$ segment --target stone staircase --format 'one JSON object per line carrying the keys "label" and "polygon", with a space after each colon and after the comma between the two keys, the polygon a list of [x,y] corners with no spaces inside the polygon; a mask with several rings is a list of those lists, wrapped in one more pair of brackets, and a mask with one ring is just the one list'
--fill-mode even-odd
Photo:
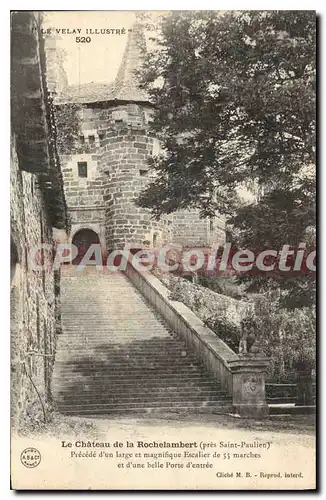
{"label": "stone staircase", "polygon": [[90,266],[82,274],[64,269],[61,284],[62,322],[63,332],[58,338],[52,385],[52,393],[58,410],[63,413],[79,416],[125,415],[143,413],[187,412],[191,411],[202,412],[225,413],[232,410],[231,398],[218,385],[198,362],[194,354],[187,349],[183,340],[175,335],[156,312],[152,309],[123,273],[102,274]]}

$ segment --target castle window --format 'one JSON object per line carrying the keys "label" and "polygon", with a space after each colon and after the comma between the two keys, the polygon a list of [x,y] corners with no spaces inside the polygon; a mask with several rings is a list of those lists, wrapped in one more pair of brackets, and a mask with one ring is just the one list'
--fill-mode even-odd
{"label": "castle window", "polygon": [[154,138],[153,141],[153,145],[151,154],[154,156],[159,155],[161,151],[160,142],[158,139]]}
{"label": "castle window", "polygon": [[88,138],[89,144],[92,145],[95,143],[95,137],[94,135],[90,135]]}
{"label": "castle window", "polygon": [[77,163],[78,169],[78,177],[83,178],[87,178],[87,162],[79,162]]}
{"label": "castle window", "polygon": [[147,124],[153,121],[153,112],[151,111],[144,111],[143,115],[145,124]]}
{"label": "castle window", "polygon": [[116,110],[112,112],[112,120],[118,123],[120,122],[127,121],[128,117],[128,113],[124,110]]}
{"label": "castle window", "polygon": [[82,145],[86,144],[85,143],[85,138],[82,134],[79,138],[81,146]]}
{"label": "castle window", "polygon": [[148,169],[140,169],[139,172],[140,176],[147,176],[148,174]]}

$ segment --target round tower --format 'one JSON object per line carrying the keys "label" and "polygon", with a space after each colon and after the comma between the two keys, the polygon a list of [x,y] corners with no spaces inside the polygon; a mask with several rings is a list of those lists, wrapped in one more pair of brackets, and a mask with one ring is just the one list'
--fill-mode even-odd
{"label": "round tower", "polygon": [[164,239],[163,222],[158,223],[152,220],[150,212],[145,209],[136,207],[135,200],[140,192],[150,180],[150,171],[147,161],[149,156],[158,152],[159,145],[158,140],[151,136],[148,131],[148,126],[153,109],[145,92],[138,87],[136,71],[140,69],[142,51],[145,47],[145,39],[139,25],[135,25],[129,33],[127,43],[121,64],[112,91],[111,101],[108,110],[108,118],[107,123],[102,125],[106,128],[103,143],[103,152],[101,160],[102,170],[106,178],[104,189],[106,239],[107,249],[119,248],[126,246],[144,247],[142,246],[157,244]]}

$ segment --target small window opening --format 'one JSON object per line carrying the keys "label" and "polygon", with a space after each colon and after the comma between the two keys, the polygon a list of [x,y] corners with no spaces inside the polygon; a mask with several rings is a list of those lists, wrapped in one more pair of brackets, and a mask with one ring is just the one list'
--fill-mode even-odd
{"label": "small window opening", "polygon": [[85,143],[85,138],[83,135],[79,137],[81,145],[84,145]]}
{"label": "small window opening", "polygon": [[148,175],[148,170],[146,169],[147,170],[143,169],[140,169],[139,172],[140,176],[144,176]]}
{"label": "small window opening", "polygon": [[95,137],[94,135],[90,135],[88,138],[89,144],[92,145],[95,143]]}
{"label": "small window opening", "polygon": [[83,178],[87,178],[87,162],[78,162],[78,177]]}

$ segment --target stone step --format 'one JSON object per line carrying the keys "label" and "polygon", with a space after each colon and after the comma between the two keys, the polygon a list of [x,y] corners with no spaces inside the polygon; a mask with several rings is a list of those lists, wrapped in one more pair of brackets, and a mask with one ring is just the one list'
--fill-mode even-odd
{"label": "stone step", "polygon": [[94,280],[90,281],[88,278],[83,281],[77,280],[75,281],[63,282],[61,288],[64,293],[67,290],[77,292],[73,295],[68,295],[67,300],[71,302],[77,302],[79,296],[88,297],[94,300],[99,300],[98,292],[101,291],[104,297],[114,297],[119,291],[125,291],[124,298],[133,296],[139,299],[143,296],[134,288],[130,288],[131,284],[129,281],[120,283],[118,282],[112,283],[109,278],[106,277],[101,280]]}
{"label": "stone step", "polygon": [[80,381],[82,379],[83,383],[87,383],[91,380],[93,384],[95,380],[110,384],[116,384],[120,383],[122,384],[126,382],[136,384],[143,385],[147,387],[152,385],[159,384],[157,385],[170,383],[171,386],[174,383],[180,383],[184,382],[186,383],[204,381],[209,381],[210,379],[204,375],[194,372],[190,375],[189,373],[175,374],[167,374],[163,373],[159,375],[159,379],[151,378],[147,375],[141,374],[143,376],[138,376],[136,381],[132,374],[124,374],[120,376],[116,371],[114,374],[101,373],[93,374],[91,376],[80,373],[81,372],[61,373],[54,371],[53,382],[64,383],[65,381],[70,382],[76,380]]}
{"label": "stone step", "polygon": [[[136,293],[128,293],[128,287],[123,288],[111,289],[109,295],[107,292],[107,288],[96,286],[93,291],[90,286],[86,292],[82,292],[79,287],[83,285],[79,285],[74,289],[70,287],[69,293],[74,293],[73,298],[66,296],[64,303],[64,307],[70,304],[80,308],[82,305],[81,300],[86,304],[101,304],[102,307],[108,307],[113,310],[117,308],[117,303],[126,304],[139,305],[142,310],[148,305],[140,295]],[[150,305],[149,307],[150,311],[157,312]],[[119,297],[119,302],[117,300]]]}
{"label": "stone step", "polygon": [[145,343],[155,339],[164,341],[170,338],[170,335],[164,332],[160,333],[156,330],[157,331],[148,332],[141,334],[136,331],[124,332],[107,332],[98,331],[96,335],[79,333],[74,336],[71,333],[69,340],[70,344],[75,345],[80,343],[80,346],[83,346],[83,344],[88,343],[96,346],[107,345],[121,345],[123,343],[126,347],[131,344],[131,347],[137,343],[137,342],[144,341]]}
{"label": "stone step", "polygon": [[138,321],[137,319],[127,318],[121,324],[121,319],[118,321],[112,321],[109,316],[108,316],[100,320],[91,320],[85,321],[81,319],[77,319],[73,321],[66,320],[63,316],[62,319],[64,331],[66,331],[83,328],[84,331],[93,331],[94,327],[100,326],[109,331],[112,331],[112,329],[119,331],[128,330],[135,330],[141,333],[143,329],[147,331],[155,329],[159,329],[160,331],[164,331],[168,333],[172,333],[172,330],[165,324],[155,319],[149,319],[145,321]]}
{"label": "stone step", "polygon": [[56,394],[56,400],[57,404],[81,405],[108,404],[125,404],[129,403],[133,405],[137,403],[141,405],[151,404],[155,401],[155,404],[170,402],[179,403],[188,403],[189,401],[198,403],[201,402],[221,402],[230,401],[230,397],[227,395],[216,395],[212,394],[192,395],[187,394],[185,395],[181,394],[161,396],[156,397],[152,395],[145,397],[145,395],[136,397],[131,395],[122,397],[118,394],[110,395],[93,396],[80,394],[73,397],[66,394],[62,395]]}
{"label": "stone step", "polygon": [[165,352],[156,355],[156,356],[148,352],[140,352],[129,357],[126,355],[118,355],[105,351],[105,349],[99,352],[95,350],[87,349],[80,351],[71,351],[61,350],[56,352],[56,361],[63,363],[79,363],[84,360],[89,363],[92,362],[96,362],[105,360],[118,364],[122,363],[134,365],[134,366],[146,364],[151,364],[155,363],[165,365],[167,363],[176,362],[178,365],[183,362],[197,365],[198,362],[194,355],[189,355],[183,356],[179,354],[173,354],[168,361],[165,358],[170,354]]}
{"label": "stone step", "polygon": [[[122,332],[116,331],[99,330],[95,333],[87,332],[81,332],[77,333],[77,328],[76,333],[70,332],[67,336],[67,341],[74,342],[75,344],[79,342],[86,341],[94,343],[98,345],[102,342],[106,342],[110,345],[118,344],[120,339],[130,343],[142,341],[147,342],[157,339],[163,341],[173,337],[169,333],[165,332],[161,332],[157,329],[149,331],[143,332],[139,332],[136,330],[131,330]],[[67,333],[65,331],[65,336]]]}
{"label": "stone step", "polygon": [[102,282],[107,280],[111,283],[115,283],[119,284],[130,283],[129,280],[125,274],[120,272],[113,272],[110,274],[96,273],[92,276],[88,275],[83,276],[79,274],[75,276],[69,277],[62,276],[63,283],[80,283],[84,282],[88,284],[96,282],[94,283]]}
{"label": "stone step", "polygon": [[72,416],[84,416],[88,418],[106,418],[109,416],[121,416],[130,415],[135,416],[140,415],[152,416],[158,418],[175,414],[179,415],[198,414],[206,414],[225,415],[233,412],[233,406],[230,404],[224,404],[209,407],[187,406],[172,408],[170,406],[138,408],[128,408],[112,407],[109,409],[84,409],[60,408],[59,411],[64,414]]}
{"label": "stone step", "polygon": [[[58,344],[56,351],[58,353],[71,353],[71,355],[81,355],[94,354],[94,355],[103,353],[107,356],[119,358],[119,359],[128,357],[128,351],[130,352],[128,360],[134,357],[143,357],[147,358],[151,356],[155,359],[165,356],[171,355],[172,358],[178,358],[182,357],[187,358],[191,356],[195,359],[195,354],[190,354],[189,351],[183,350],[188,354],[182,354],[183,351],[171,352],[163,346],[160,353],[154,352],[147,348],[142,349],[138,347],[137,342],[142,341],[146,343],[146,339],[139,339],[131,341],[125,338],[114,338],[111,343],[109,339],[101,339],[101,341],[97,343],[86,339],[79,340],[77,349],[74,349],[74,342]],[[120,349],[120,352],[115,352],[111,350],[111,346],[114,346]]]}
{"label": "stone step", "polygon": [[[135,336],[135,342],[130,348],[139,346],[143,343],[145,347],[149,346],[153,348],[157,347],[157,348],[172,344],[174,341],[176,349],[185,348],[185,343],[179,340],[179,338],[170,332],[162,332],[165,334],[160,333],[156,335],[155,334],[159,329],[151,330],[144,332],[131,331],[129,334],[123,334],[124,337],[131,336]],[[69,341],[74,342],[87,339],[95,341],[108,336],[110,341],[109,346],[115,346],[115,338],[119,335],[119,331],[115,330],[114,337],[112,331],[105,330],[104,332],[97,330],[96,332],[92,331],[84,332],[77,331],[68,333],[64,330],[62,334],[59,335],[58,342],[67,342]],[[145,336],[145,338],[138,338],[141,333]],[[74,344],[78,348],[78,344]],[[146,338],[147,334],[149,338]]]}
{"label": "stone step", "polygon": [[136,339],[142,336],[146,342],[146,334],[148,337],[147,341],[154,341],[156,336],[158,341],[163,341],[170,338],[173,339],[178,340],[173,333],[157,325],[155,326],[157,327],[140,329],[133,328],[125,329],[113,328],[111,329],[106,326],[105,328],[95,330],[91,327],[86,330],[76,326],[75,329],[69,329],[63,326],[63,334],[66,338],[66,341],[70,339],[76,341],[80,339],[89,338],[95,341],[101,339],[101,337],[110,336],[118,337],[120,335],[126,337],[134,336]]}
{"label": "stone step", "polygon": [[[175,358],[196,359],[196,355],[184,349],[177,350],[164,349],[164,345],[161,349],[154,350],[145,346],[144,348],[140,347],[133,348],[129,344],[127,349],[121,348],[120,343],[116,348],[112,348],[112,344],[101,345],[101,352],[108,356],[120,358],[136,359],[143,358],[164,359],[168,356]],[[81,348],[75,349],[71,346],[69,350],[64,346],[57,348],[57,356],[66,353],[70,356],[75,355],[86,355],[93,356],[96,352],[96,348],[94,351],[89,351],[89,348]]]}
{"label": "stone step", "polygon": [[64,370],[73,371],[71,372],[90,370],[94,370],[101,372],[105,375],[119,371],[123,373],[133,367],[133,372],[136,376],[140,372],[145,374],[149,374],[157,373],[167,373],[176,374],[175,369],[181,372],[195,372],[206,373],[206,371],[196,363],[188,362],[190,363],[181,362],[179,363],[175,358],[173,365],[167,361],[165,364],[158,364],[146,362],[142,364],[126,363],[127,362],[115,363],[109,361],[111,360],[107,358],[95,361],[83,361],[85,360],[66,362],[68,361],[57,361],[57,367],[60,371]]}
{"label": "stone step", "polygon": [[173,332],[165,325],[155,320],[141,321],[129,319],[125,320],[123,324],[117,321],[113,322],[109,317],[107,319],[99,321],[91,321],[93,320],[85,321],[81,319],[78,321],[67,321],[63,318],[64,325],[63,329],[66,334],[79,332],[84,333],[90,332],[91,333],[95,331],[93,330],[99,328],[103,331],[112,332],[135,331],[139,333],[139,334],[148,332],[157,331],[161,333],[165,333],[168,334]]}
{"label": "stone step", "polygon": [[[121,402],[116,403],[90,403],[86,402],[79,404],[72,403],[71,405],[67,403],[56,403],[57,408],[61,409],[65,409],[72,408],[75,410],[84,408],[85,409],[103,409],[107,410],[114,407],[116,408],[120,407],[121,409],[126,408],[146,408],[149,406],[148,402],[134,401],[136,402]],[[157,407],[170,407],[188,406],[209,407],[218,405],[219,402],[211,401],[207,401],[205,402],[193,400],[190,400],[185,403],[184,401],[155,401],[155,400],[150,403],[150,407],[154,408]],[[223,401],[222,404],[228,401]]]}
{"label": "stone step", "polygon": [[76,375],[104,377],[110,380],[120,377],[123,378],[129,377],[130,378],[138,378],[146,381],[147,378],[152,377],[158,377],[175,376],[176,380],[182,376],[183,377],[195,375],[201,376],[205,376],[205,373],[198,367],[189,368],[185,367],[178,367],[177,373],[173,366],[168,369],[157,370],[155,368],[143,368],[133,369],[130,375],[130,366],[126,369],[121,368],[105,369],[99,367],[75,368],[69,370],[69,367],[58,366],[57,373],[62,377],[67,374],[67,375],[72,377]]}
{"label": "stone step", "polygon": [[97,376],[107,377],[111,379],[120,374],[122,378],[125,377],[130,376],[130,370],[132,370],[132,376],[129,378],[139,377],[143,380],[147,377],[153,377],[158,378],[162,376],[165,377],[168,375],[175,375],[176,378],[180,378],[180,376],[192,375],[207,376],[206,372],[202,368],[195,365],[191,367],[180,365],[172,367],[163,366],[155,367],[157,366],[149,367],[144,366],[122,365],[120,368],[117,364],[112,366],[106,365],[104,369],[103,366],[88,365],[87,367],[75,366],[69,370],[69,366],[61,365],[57,368],[61,377],[67,374],[79,374],[93,377],[96,372]]}
{"label": "stone step", "polygon": [[[145,343],[154,340],[165,340],[169,339],[169,336],[155,336],[151,337],[147,333],[147,337],[143,337],[134,335],[123,335],[115,334],[115,335],[108,333],[109,334],[98,336],[100,337],[95,338],[91,336],[87,337],[88,336],[83,335],[70,339],[69,343],[65,342],[66,348],[71,347],[77,344],[81,349],[83,346],[88,347],[88,343],[90,347],[95,346],[104,347],[112,345],[130,347],[131,349],[141,341]],[[60,346],[60,339],[59,344]]]}
{"label": "stone step", "polygon": [[[137,341],[133,344],[127,347],[133,349],[141,348],[157,350],[163,348],[167,348],[171,350],[190,350],[186,345],[184,341],[174,334],[168,334],[165,338],[159,337],[151,337],[148,339],[142,339]],[[67,342],[70,340],[74,342],[78,340],[78,335],[79,334],[75,333],[73,338],[70,334],[63,333],[58,336],[58,343],[63,342]],[[113,349],[122,349],[122,347],[112,341],[107,345]],[[89,337],[93,340],[98,340],[98,334],[93,334],[89,333]],[[87,334],[80,334],[79,337],[81,340],[87,338]],[[78,344],[73,343],[74,346],[78,347]]]}
{"label": "stone step", "polygon": [[151,337],[156,336],[162,338],[162,336],[169,337],[173,333],[160,325],[147,325],[143,329],[141,323],[138,327],[130,325],[126,325],[124,328],[110,324],[93,324],[86,326],[82,323],[79,325],[72,326],[66,324],[63,327],[64,334],[70,337],[80,338],[81,337],[92,337],[94,341],[104,335],[125,336],[133,335],[136,337],[144,337],[146,341],[146,335],[150,335]]}
{"label": "stone step", "polygon": [[57,391],[69,391],[73,387],[75,391],[84,390],[95,391],[99,394],[108,392],[113,393],[119,392],[122,396],[124,393],[128,394],[131,392],[137,394],[151,393],[152,394],[169,394],[182,393],[198,394],[202,392],[226,393],[224,389],[217,385],[204,385],[201,380],[192,380],[192,384],[187,384],[185,379],[183,380],[179,379],[173,382],[172,380],[162,380],[161,384],[154,382],[146,382],[145,380],[134,383],[131,379],[111,380],[95,378],[72,378],[74,379],[63,378],[54,380],[52,386],[53,390]]}
{"label": "stone step", "polygon": [[[120,320],[117,315],[113,314],[115,312],[110,309],[106,309],[101,311],[101,315],[104,317],[99,317],[98,314],[91,313],[86,315],[87,314],[80,314],[78,310],[75,311],[70,310],[68,314],[68,312],[60,311],[62,312],[61,316],[67,321],[70,322],[77,321],[81,320],[86,322],[94,320],[99,321],[103,321],[106,319],[112,322],[121,322],[121,317],[123,314],[120,310]],[[146,316],[144,315],[137,315],[131,314],[126,309],[125,313],[124,321],[136,319],[142,320],[148,322],[155,321],[162,325],[166,323],[160,318],[155,317],[155,315],[151,314]],[[94,304],[92,307],[94,309],[98,309],[98,305]]]}
{"label": "stone step", "polygon": [[[113,385],[103,387],[103,391],[101,391],[100,396],[111,397],[117,394],[123,398],[132,395],[135,397],[146,396],[155,397],[174,397],[180,395],[185,397],[188,396],[205,396],[209,395],[220,396],[228,395],[218,387],[203,386],[195,387],[177,386],[173,387],[169,386],[153,387],[149,389],[144,387],[140,387],[131,385],[127,386],[111,386]],[[95,397],[93,384],[85,384],[84,386],[75,390],[71,397],[74,397],[81,394],[86,397]],[[59,386],[56,389],[56,395],[60,397],[66,395],[67,391]],[[123,389],[123,395],[121,392]]]}
{"label": "stone step", "polygon": [[67,292],[64,304],[70,303],[78,305],[80,298],[86,299],[90,302],[99,303],[100,301],[103,305],[107,303],[114,308],[118,302],[111,300],[118,298],[121,302],[125,303],[126,300],[133,301],[142,305],[147,304],[142,295],[135,289],[130,289],[131,284],[129,282],[122,286],[116,287],[111,285],[109,281],[103,281],[102,284],[98,283],[94,284],[93,286],[86,283],[76,283],[74,287],[71,283],[66,287],[61,287],[62,292]]}
{"label": "stone step", "polygon": [[[119,360],[129,360],[133,359],[138,360],[142,359],[159,361],[160,359],[164,360],[167,356],[173,359],[181,359],[198,362],[194,354],[187,352],[189,351],[179,352],[170,352],[164,349],[160,352],[154,352],[147,349],[134,351],[127,355],[128,349],[119,352],[115,352],[110,349],[107,344],[102,344],[100,348],[97,346],[92,347],[89,345],[79,348],[75,350],[69,346],[69,348],[62,347],[56,350],[56,359],[61,359],[61,356],[67,355],[72,361],[74,357],[78,358],[90,356],[94,359],[94,356],[101,355]],[[118,344],[118,346],[122,346],[122,344]],[[130,347],[128,343],[126,347]]]}
{"label": "stone step", "polygon": [[[71,304],[76,306],[77,308],[82,306],[81,300],[86,304],[101,304],[102,308],[110,307],[112,310],[117,309],[117,304],[132,305],[136,304],[140,306],[142,310],[148,306],[150,311],[157,312],[156,310],[147,304],[147,303],[140,294],[134,292],[130,293],[127,287],[125,288],[111,289],[109,284],[106,288],[97,286],[93,289],[90,287],[84,292],[79,288],[84,285],[79,285],[74,289],[69,286],[69,294],[74,293],[73,299],[70,295],[65,298],[64,305]],[[106,293],[108,288],[110,288],[110,293]],[[66,291],[61,289],[64,293]]]}
{"label": "stone step", "polygon": [[[94,366],[103,365],[105,362],[105,370],[133,369],[142,368],[142,367],[151,369],[155,366],[157,370],[161,371],[170,366],[172,362],[164,359],[158,360],[138,357],[138,361],[135,357],[129,360],[116,359],[104,357],[105,356],[100,357],[96,355],[92,358],[81,356],[68,357],[65,352],[61,355],[57,355],[57,359],[58,367],[62,367],[71,365],[75,368]],[[186,363],[183,358],[174,358],[173,361],[175,368],[181,368],[189,365],[198,367],[196,359],[188,359]]]}
{"label": "stone step", "polygon": [[[150,326],[155,325],[155,326],[159,325],[163,326],[167,325],[161,320],[154,317],[147,316],[147,318],[139,316],[128,315],[128,317],[123,318],[124,323],[121,325],[121,315],[120,319],[112,316],[109,311],[104,311],[102,319],[95,315],[85,316],[80,315],[76,316],[65,316],[63,313],[62,317],[67,325],[78,325],[81,323],[90,326],[94,323],[97,324],[114,324],[119,325],[122,327],[126,324],[130,323],[134,324],[135,321]],[[136,324],[133,326],[137,326]]]}
{"label": "stone step", "polygon": [[[77,355],[74,353],[68,357],[66,351],[61,351],[56,358],[58,366],[77,367],[93,366],[99,364],[100,366],[104,363],[110,368],[114,367],[121,368],[125,367],[127,368],[131,366],[135,368],[142,366],[152,368],[154,364],[157,368],[161,367],[164,368],[171,365],[172,358],[168,359],[164,359],[164,357],[146,355],[142,356],[131,356],[131,357],[108,354],[102,351],[87,351],[82,355]],[[198,366],[198,362],[194,356],[190,357],[175,356],[173,359],[174,366]]]}
{"label": "stone step", "polygon": [[[105,370],[123,370],[145,368],[152,369],[154,368],[161,371],[167,368],[171,365],[171,360],[166,360],[158,362],[157,360],[141,359],[141,358],[137,361],[135,358],[128,361],[124,360],[115,360],[110,358],[100,357],[97,355],[94,359],[82,357],[78,358],[69,358],[57,357],[58,368],[66,367],[81,368],[96,367],[105,363]],[[189,360],[186,364],[183,358],[174,358],[174,366],[177,368],[182,368],[188,366],[197,366],[196,360]]]}
{"label": "stone step", "polygon": [[148,333],[152,334],[156,332],[160,335],[164,334],[168,336],[174,333],[164,325],[158,323],[150,322],[143,324],[139,321],[137,326],[131,322],[123,325],[115,324],[109,321],[101,323],[90,322],[89,325],[83,322],[72,324],[73,323],[64,322],[63,318],[63,329],[64,335],[70,336],[75,335],[86,335],[88,334],[92,336],[96,339],[100,333],[113,333],[118,334],[119,332],[124,333],[132,332],[144,335]]}
{"label": "stone step", "polygon": [[[63,313],[62,317],[67,325],[76,325],[82,323],[86,325],[91,326],[93,323],[98,324],[116,324],[122,326],[121,321],[122,318],[113,317],[108,311],[104,311],[105,317],[99,319],[98,315],[89,315],[85,316],[78,314],[78,316],[65,316]],[[132,323],[136,321],[145,324],[149,326],[156,325],[154,326],[160,325],[165,326],[165,323],[161,320],[154,317],[146,316],[148,317],[140,316],[128,315],[128,317],[123,318],[124,324]],[[136,324],[133,326],[137,326]]]}
{"label": "stone step", "polygon": [[[130,390],[144,392],[144,391],[148,392],[152,391],[156,392],[171,391],[171,393],[179,390],[180,392],[189,390],[193,393],[200,390],[221,390],[219,385],[207,379],[195,377],[190,379],[186,378],[179,378],[177,381],[173,379],[151,380],[145,384],[144,381],[134,381],[133,379],[110,381],[106,379],[88,379],[82,378],[83,387],[87,387],[91,386],[94,389],[103,391],[112,389],[113,390],[128,391]],[[64,390],[71,387],[72,383],[74,383],[76,379],[72,381],[71,378],[64,378],[60,377],[53,380],[53,388],[60,390],[61,387]]]}
{"label": "stone step", "polygon": [[[62,309],[66,318],[76,318],[76,313],[80,317],[87,318],[92,317],[99,318],[98,314],[89,306],[90,302],[88,301],[87,305],[87,309],[81,310],[81,306],[82,307],[86,305],[84,303],[76,305],[76,311],[71,309],[71,305],[66,302],[64,307]],[[136,317],[143,318],[146,320],[150,318],[155,319],[158,321],[164,322],[160,316],[156,312],[149,309],[142,303],[138,306],[133,299],[131,305],[133,306],[137,305],[137,309],[131,310],[128,315],[125,319]],[[119,316],[120,308],[116,306],[112,307],[110,304],[106,304],[101,308],[104,313],[109,314],[112,319],[121,320],[121,315]],[[130,304],[127,304],[124,300],[124,304],[130,307]],[[98,304],[94,302],[94,305],[98,305]]]}
{"label": "stone step", "polygon": [[[190,368],[182,366],[166,369],[166,367],[142,367],[124,366],[120,367],[116,366],[104,368],[90,365],[90,366],[84,368],[75,366],[70,370],[65,366],[60,365],[57,370],[61,377],[71,373],[85,376],[94,377],[97,373],[96,377],[106,377],[111,380],[119,375],[124,378],[129,376],[131,378],[138,377],[143,380],[147,378],[157,378],[175,375],[176,379],[180,378],[182,376],[193,376],[191,375],[205,376],[206,372],[202,370],[202,368],[194,366]],[[130,376],[130,370],[132,370],[132,375]]]}

